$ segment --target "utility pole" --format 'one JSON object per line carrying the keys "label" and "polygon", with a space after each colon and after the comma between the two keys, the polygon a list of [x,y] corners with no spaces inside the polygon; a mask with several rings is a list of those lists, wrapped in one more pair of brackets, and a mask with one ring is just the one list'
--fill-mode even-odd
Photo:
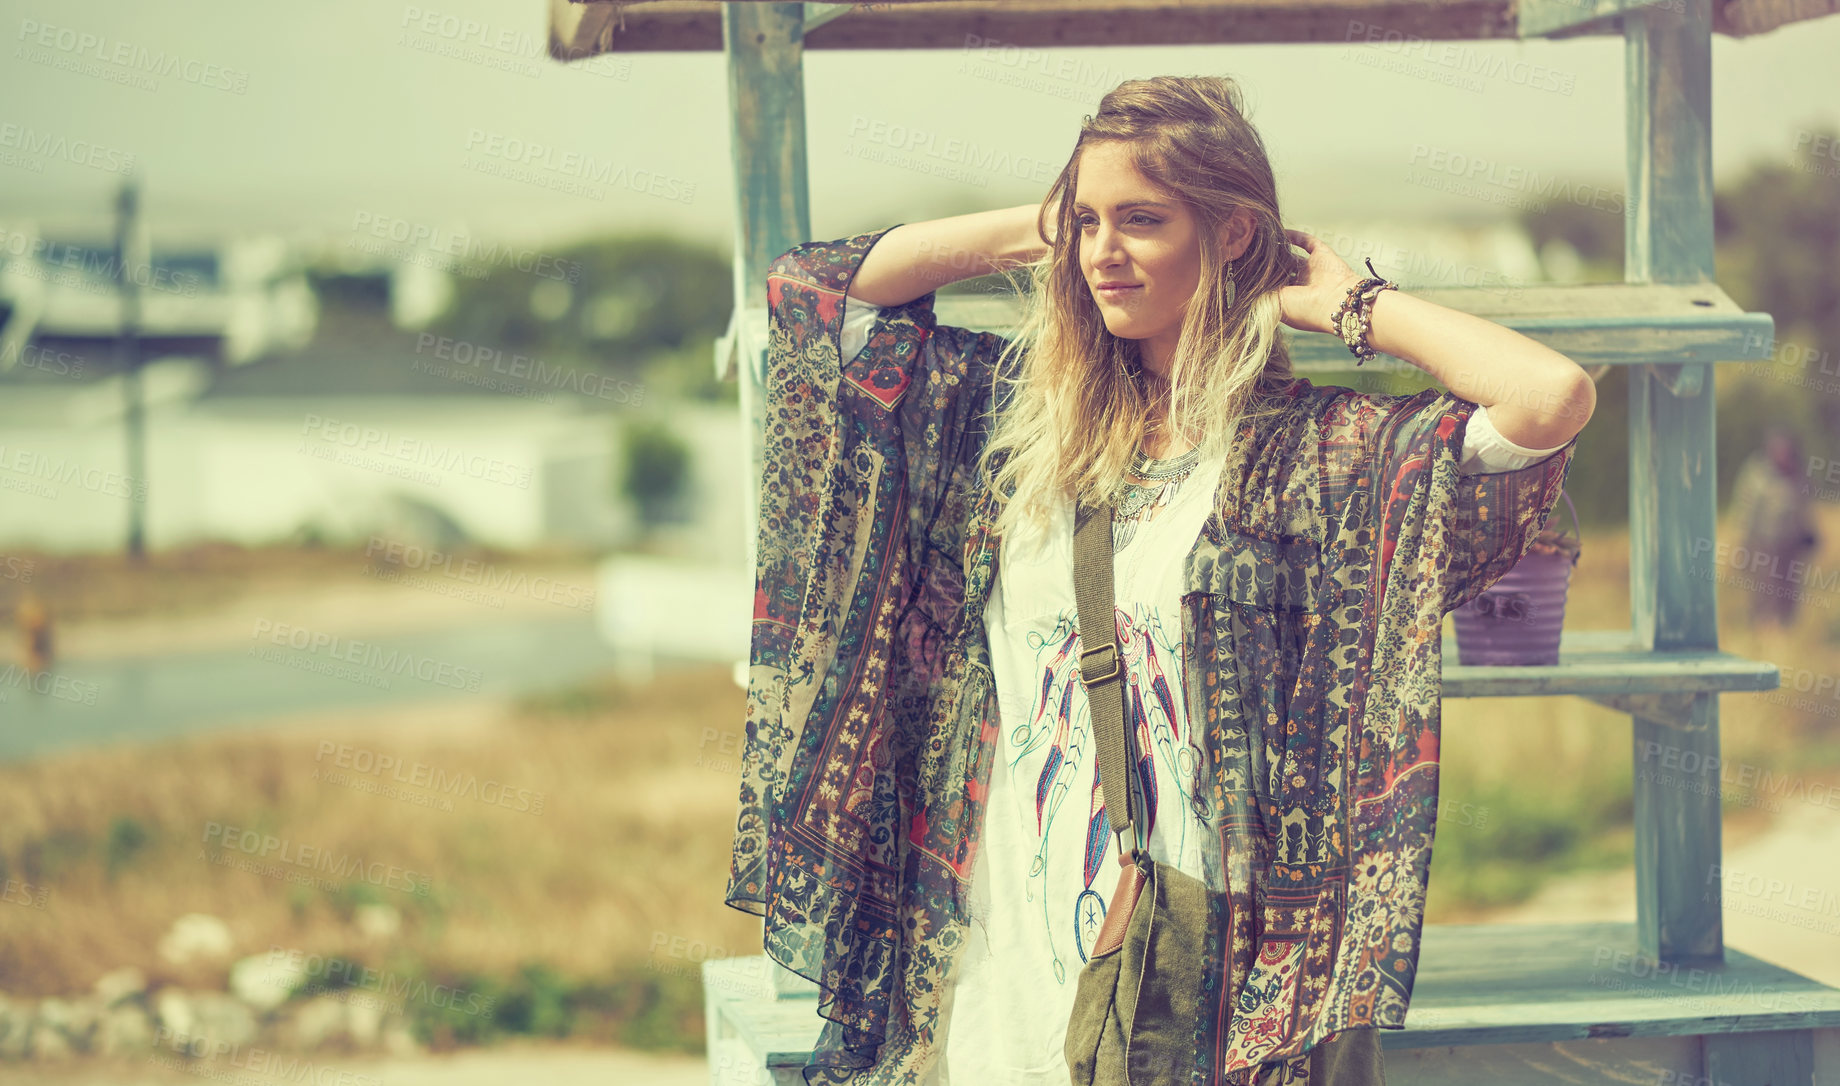
{"label": "utility pole", "polygon": [[118,288],[119,316],[116,350],[118,371],[122,373],[128,494],[128,521],[127,556],[131,564],[145,563],[145,479],[145,420],[139,335],[141,318],[141,273],[147,265],[147,250],[139,219],[140,194],[137,177],[128,175],[117,193],[114,268]]}

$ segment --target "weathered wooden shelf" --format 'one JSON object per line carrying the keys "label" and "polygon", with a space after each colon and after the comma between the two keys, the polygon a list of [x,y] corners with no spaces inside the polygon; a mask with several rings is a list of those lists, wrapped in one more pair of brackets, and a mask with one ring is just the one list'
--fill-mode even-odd
{"label": "weathered wooden shelf", "polygon": [[1628,630],[1587,630],[1562,632],[1558,664],[1543,666],[1460,665],[1455,638],[1443,637],[1442,691],[1444,697],[1534,696],[1555,695],[1606,696],[1772,690],[1780,685],[1779,665],[1720,651],[1657,651],[1642,647]]}
{"label": "weathered wooden shelf", "polygon": [[[1610,284],[1408,288],[1416,297],[1517,330],[1584,365],[1609,364],[1620,365],[1747,361],[1772,357],[1774,325],[1769,313],[1743,311],[1716,282],[1693,284]],[[1016,301],[1002,295],[980,295],[940,294],[934,307],[941,323],[1007,334],[1016,324]],[[1353,362],[1345,345],[1335,336],[1289,330],[1293,362],[1346,370]]]}
{"label": "weathered wooden shelf", "polygon": [[[1584,365],[1664,365],[1756,361],[1774,357],[1774,324],[1769,313],[1743,311],[1716,283],[1691,284],[1614,284],[1409,288],[1416,297],[1514,329]],[[940,324],[1008,334],[1018,324],[1016,298],[1006,294],[943,293],[936,298],[935,311]],[[1346,346],[1335,336],[1286,330],[1296,372],[1347,371],[1354,362]],[[717,347],[718,372],[729,376],[739,327],[756,350],[763,350],[770,316],[765,308],[750,308],[737,314]],[[1364,369],[1418,373],[1416,367],[1384,355]]]}

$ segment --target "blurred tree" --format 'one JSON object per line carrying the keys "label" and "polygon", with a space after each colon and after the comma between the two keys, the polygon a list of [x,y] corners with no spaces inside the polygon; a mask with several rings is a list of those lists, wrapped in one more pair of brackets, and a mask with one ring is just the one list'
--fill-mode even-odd
{"label": "blurred tree", "polygon": [[[1786,163],[1752,170],[1740,183],[1715,197],[1715,230],[1721,283],[1745,309],[1768,311],[1774,316],[1776,336],[1772,361],[1745,367],[1747,377],[1770,385],[1755,396],[1768,412],[1788,408],[1812,455],[1833,459],[1840,455],[1831,435],[1840,434],[1840,160],[1791,157]],[[1721,448],[1721,468],[1733,471],[1755,444],[1762,423],[1781,415],[1763,415],[1737,434],[1743,441],[1728,458]],[[1840,132],[1810,132],[1810,146],[1836,145]]]}
{"label": "blurred tree", "polygon": [[545,253],[535,265],[524,271],[507,262],[482,266],[477,277],[459,276],[449,306],[431,325],[434,333],[552,360],[585,363],[606,372],[647,379],[649,385],[671,383],[679,391],[708,383],[706,374],[653,368],[654,359],[667,354],[710,370],[714,338],[726,329],[732,305],[732,272],[725,256],[664,234],[599,238]]}
{"label": "blurred tree", "polygon": [[1582,272],[1573,278],[1580,283],[1623,281],[1625,240],[1623,216],[1569,201],[1557,200],[1536,211],[1525,213],[1520,223],[1530,238],[1536,251],[1543,251],[1550,242],[1563,241],[1577,252],[1583,263]]}
{"label": "blurred tree", "polygon": [[623,494],[638,506],[643,520],[649,525],[673,519],[680,512],[678,505],[684,497],[689,474],[690,454],[687,446],[667,424],[653,421],[631,423],[621,429],[625,467],[621,483]]}
{"label": "blurred tree", "polygon": [[678,351],[664,352],[654,356],[644,373],[643,386],[666,387],[687,398],[709,402],[736,404],[740,401],[738,381],[718,378],[714,372],[713,337],[709,340]]}
{"label": "blurred tree", "polygon": [[[1812,158],[1756,167],[1714,196],[1715,279],[1744,309],[1771,313],[1777,332],[1772,361],[1712,367],[1718,400],[1716,437],[1718,486],[1721,504],[1728,500],[1738,470],[1769,422],[1787,420],[1803,437],[1810,456],[1840,460],[1832,435],[1840,434],[1840,163]],[[1628,368],[1618,366],[1598,381],[1598,401],[1592,424],[1579,436],[1578,462],[1592,464],[1591,472],[1572,472],[1566,487],[1586,523],[1625,522],[1628,503]],[[1537,251],[1554,239],[1568,243],[1584,261],[1578,282],[1623,282],[1624,216],[1558,202],[1521,220]],[[1810,134],[1809,146],[1821,146],[1819,132]]]}

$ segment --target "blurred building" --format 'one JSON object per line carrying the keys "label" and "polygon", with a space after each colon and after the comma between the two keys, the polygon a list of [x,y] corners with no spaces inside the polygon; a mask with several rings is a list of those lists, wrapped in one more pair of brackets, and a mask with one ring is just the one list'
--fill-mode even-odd
{"label": "blurred building", "polygon": [[[115,338],[122,315],[110,245],[0,229],[0,345],[0,546],[109,551],[123,545],[128,501],[145,501],[148,546],[159,549],[206,541],[362,543],[373,537],[447,544],[466,540],[515,549],[555,543],[610,547],[650,534],[688,558],[739,564],[744,558],[737,511],[744,496],[733,468],[743,456],[731,406],[667,401],[583,364],[532,358],[415,331],[441,287],[425,274],[372,263],[341,274],[349,281],[373,278],[375,305],[345,304],[323,311],[307,278],[312,255],[277,238],[208,245],[154,245],[141,289],[146,478],[125,475],[124,393]],[[663,415],[691,451],[690,488],[679,522],[648,526],[620,493],[623,426]]]}
{"label": "blurred building", "polygon": [[[267,235],[221,240],[167,239],[151,249],[147,267],[130,272],[139,288],[141,341],[148,358],[175,356],[215,360],[226,365],[239,365],[274,350],[305,345],[315,325],[314,296],[283,239]],[[123,313],[111,238],[43,236],[34,225],[0,226],[0,303],[6,318],[0,329],[0,369],[50,369],[48,376],[66,376],[56,358],[94,371],[109,364]]]}

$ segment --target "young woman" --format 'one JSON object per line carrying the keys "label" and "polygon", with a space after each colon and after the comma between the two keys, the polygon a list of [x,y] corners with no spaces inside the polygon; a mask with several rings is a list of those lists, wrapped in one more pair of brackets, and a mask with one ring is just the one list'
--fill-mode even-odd
{"label": "young woman", "polygon": [[[1230,79],[1167,77],[1127,82],[1104,97],[1043,205],[978,213],[795,247],[773,264],[757,585],[741,803],[726,902],[765,917],[767,953],[820,985],[823,1025],[807,1075],[863,1083],[1066,1083],[1063,1043],[1078,977],[1118,876],[1082,684],[1072,574],[1073,503],[1115,500],[1115,616],[1149,852],[1206,882],[1215,897],[1193,1063],[1158,1080],[1210,1084],[1381,1082],[1377,1028],[1402,1028],[1413,979],[1436,811],[1441,619],[1515,565],[1555,503],[1595,388],[1574,362],[1512,331],[1390,288],[1371,299],[1367,345],[1415,364],[1446,387],[1391,397],[1294,377],[1279,326],[1325,333],[1358,274],[1315,238],[1282,228],[1271,168]],[[944,282],[1020,267],[1031,276],[1021,323],[1009,338],[936,323],[933,290]]]}

